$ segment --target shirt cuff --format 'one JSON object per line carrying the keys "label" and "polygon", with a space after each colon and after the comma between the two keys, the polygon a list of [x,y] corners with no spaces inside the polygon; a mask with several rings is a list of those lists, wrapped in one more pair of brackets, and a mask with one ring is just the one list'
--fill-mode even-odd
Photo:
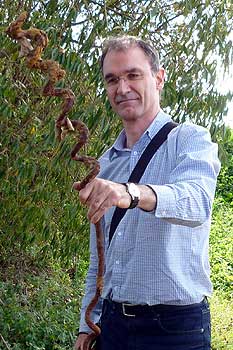
{"label": "shirt cuff", "polygon": [[160,218],[173,218],[176,213],[176,200],[173,188],[168,185],[161,185],[163,186],[158,185],[154,185],[150,184],[151,189],[156,193],[157,199],[156,207],[155,212],[155,217]]}

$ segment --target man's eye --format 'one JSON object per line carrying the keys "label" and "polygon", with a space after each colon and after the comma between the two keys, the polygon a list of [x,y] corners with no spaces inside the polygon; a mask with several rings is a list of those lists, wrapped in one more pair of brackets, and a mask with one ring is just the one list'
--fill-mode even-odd
{"label": "man's eye", "polygon": [[114,77],[106,79],[107,86],[108,85],[113,85],[117,83],[118,82],[118,78]]}
{"label": "man's eye", "polygon": [[129,73],[127,76],[128,80],[138,80],[142,78],[142,74],[138,73]]}

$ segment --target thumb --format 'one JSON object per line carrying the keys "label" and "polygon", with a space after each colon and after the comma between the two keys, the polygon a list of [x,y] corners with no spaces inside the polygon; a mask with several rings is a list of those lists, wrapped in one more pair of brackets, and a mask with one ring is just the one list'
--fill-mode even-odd
{"label": "thumb", "polygon": [[73,186],[72,187],[74,190],[79,191],[82,189],[81,186],[81,182],[74,182]]}

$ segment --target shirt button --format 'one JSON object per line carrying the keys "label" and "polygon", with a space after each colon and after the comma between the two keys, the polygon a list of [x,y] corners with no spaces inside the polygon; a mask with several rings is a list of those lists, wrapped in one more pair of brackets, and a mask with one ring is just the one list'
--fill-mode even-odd
{"label": "shirt button", "polygon": [[118,232],[118,236],[121,236],[122,234],[122,232]]}
{"label": "shirt button", "polygon": [[136,155],[139,153],[136,151],[134,151],[133,154]]}
{"label": "shirt button", "polygon": [[166,215],[166,211],[162,211],[162,215]]}
{"label": "shirt button", "polygon": [[119,261],[119,260],[116,260],[115,262],[118,266],[120,262]]}

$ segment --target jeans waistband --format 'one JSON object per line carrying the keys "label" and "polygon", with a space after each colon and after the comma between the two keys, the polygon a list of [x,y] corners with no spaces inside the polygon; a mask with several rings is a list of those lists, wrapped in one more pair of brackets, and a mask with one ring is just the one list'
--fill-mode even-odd
{"label": "jeans waistband", "polygon": [[152,305],[151,306],[147,305],[137,305],[125,303],[120,303],[113,301],[110,299],[105,299],[105,302],[110,304],[113,309],[118,312],[125,316],[132,317],[140,316],[155,313],[167,312],[171,312],[181,310],[187,310],[206,304],[208,304],[208,301],[206,297],[199,303],[197,303],[186,305],[168,305],[164,304]]}

